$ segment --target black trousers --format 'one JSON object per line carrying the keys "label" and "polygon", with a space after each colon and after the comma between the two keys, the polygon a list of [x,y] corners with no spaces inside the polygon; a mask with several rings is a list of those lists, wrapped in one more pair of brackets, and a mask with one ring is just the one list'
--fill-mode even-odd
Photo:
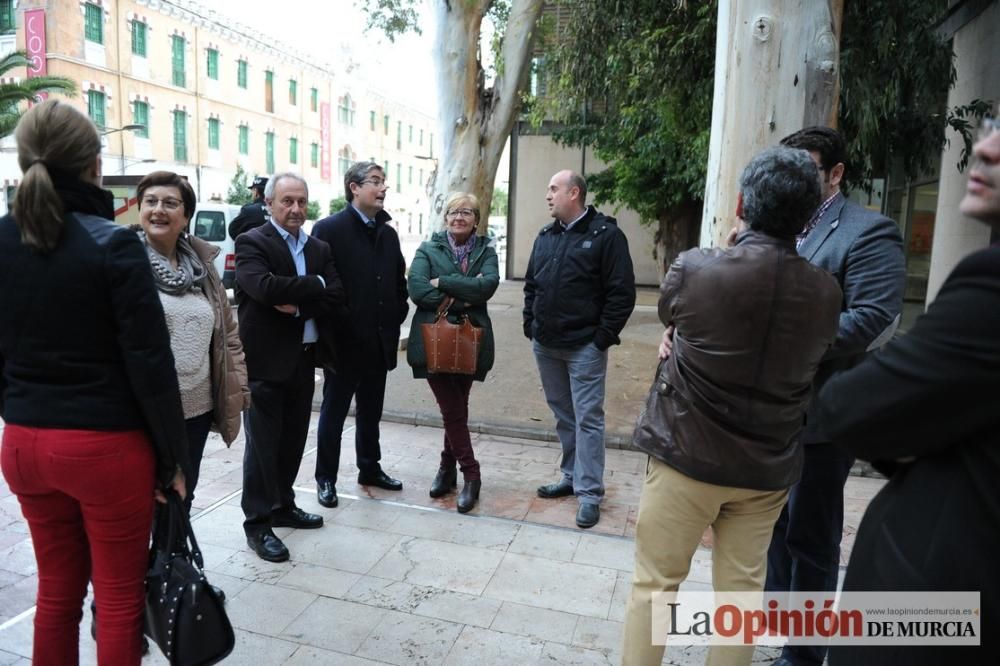
{"label": "black trousers", "polygon": [[288,379],[281,381],[249,380],[251,395],[251,406],[243,414],[246,441],[243,465],[243,491],[241,505],[245,515],[244,528],[248,535],[270,529],[270,516],[273,511],[294,508],[294,492],[292,487],[299,469],[309,426],[314,386],[314,350],[311,344],[303,347],[294,371]]}
{"label": "black trousers", "polygon": [[[854,461],[849,452],[831,443],[804,444],[804,463],[801,480],[790,489],[787,502],[775,526],[767,557],[768,562],[765,590],[773,592],[802,591],[834,591],[837,585],[843,527],[844,486]],[[807,646],[785,646],[781,656],[796,665],[823,664],[827,649],[826,643]]]}
{"label": "black trousers", "polygon": [[380,366],[372,369],[339,371],[335,373],[324,371],[324,395],[318,424],[316,476],[317,482],[329,481],[336,484],[340,459],[342,432],[352,399],[356,402],[355,448],[357,465],[361,474],[374,475],[380,471],[380,422],[383,409],[387,370]]}

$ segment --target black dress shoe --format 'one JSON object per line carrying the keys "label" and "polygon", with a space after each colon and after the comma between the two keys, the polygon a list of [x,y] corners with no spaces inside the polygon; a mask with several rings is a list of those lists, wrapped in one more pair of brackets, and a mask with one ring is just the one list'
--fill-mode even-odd
{"label": "black dress shoe", "polygon": [[599,504],[581,503],[576,518],[576,523],[578,527],[586,529],[594,526],[599,522],[600,514]]}
{"label": "black dress shoe", "polygon": [[358,482],[360,485],[373,486],[383,489],[393,491],[398,491],[402,490],[403,486],[402,482],[387,475],[382,469],[374,474],[370,474],[359,473]]}
{"label": "black dress shoe", "polygon": [[544,498],[556,498],[573,495],[574,491],[572,483],[564,479],[556,483],[549,484],[538,487],[537,492],[538,496]]}
{"label": "black dress shoe", "polygon": [[271,527],[289,527],[301,529],[314,529],[322,527],[324,522],[323,517],[316,514],[308,513],[298,507],[271,512]]}
{"label": "black dress shoe", "polygon": [[457,511],[464,514],[474,508],[478,500],[481,487],[481,480],[466,481],[460,494],[457,503]]}
{"label": "black dress shoe", "polygon": [[339,502],[335,486],[331,481],[320,481],[317,485],[317,499],[319,504],[327,508],[333,508],[337,507]]}
{"label": "black dress shoe", "polygon": [[432,498],[438,498],[443,496],[448,493],[457,486],[457,473],[455,467],[448,470],[439,468],[430,488],[429,495]]}
{"label": "black dress shoe", "polygon": [[250,548],[263,560],[273,562],[283,562],[289,560],[289,552],[287,548],[280,539],[269,530],[247,534],[247,542]]}

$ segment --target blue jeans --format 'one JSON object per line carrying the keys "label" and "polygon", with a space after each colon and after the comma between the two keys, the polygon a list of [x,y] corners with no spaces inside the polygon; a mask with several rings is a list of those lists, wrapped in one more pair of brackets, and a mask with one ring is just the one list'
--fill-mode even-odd
{"label": "blue jeans", "polygon": [[604,493],[603,477],[605,462],[604,431],[604,401],[608,354],[591,343],[576,348],[562,349],[543,346],[535,340],[533,348],[547,402],[556,419],[556,428],[563,452],[561,468],[564,479],[573,484],[575,494],[580,503],[600,503]]}

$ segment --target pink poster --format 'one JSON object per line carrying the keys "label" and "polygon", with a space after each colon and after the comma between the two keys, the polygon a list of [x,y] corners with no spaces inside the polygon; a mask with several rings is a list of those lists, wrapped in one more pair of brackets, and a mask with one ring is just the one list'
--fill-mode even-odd
{"label": "pink poster", "polygon": [[[47,75],[45,13],[44,9],[25,10],[24,17],[26,49],[29,62],[27,69],[27,78],[33,78]],[[36,101],[43,101],[49,96],[43,92],[36,96]]]}
{"label": "pink poster", "polygon": [[329,182],[331,178],[331,129],[330,106],[328,102],[322,102],[320,106],[321,136],[321,180]]}

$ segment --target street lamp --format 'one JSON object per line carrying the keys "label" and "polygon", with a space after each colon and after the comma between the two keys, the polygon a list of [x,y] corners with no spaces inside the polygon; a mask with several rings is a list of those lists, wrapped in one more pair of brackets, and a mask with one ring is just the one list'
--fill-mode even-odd
{"label": "street lamp", "polygon": [[[105,127],[100,132],[102,138],[114,133],[119,133],[127,131],[145,131],[148,127],[143,124],[128,124],[119,128]],[[125,175],[126,164],[125,163],[125,157],[124,134],[120,138],[120,171],[121,175]]]}

